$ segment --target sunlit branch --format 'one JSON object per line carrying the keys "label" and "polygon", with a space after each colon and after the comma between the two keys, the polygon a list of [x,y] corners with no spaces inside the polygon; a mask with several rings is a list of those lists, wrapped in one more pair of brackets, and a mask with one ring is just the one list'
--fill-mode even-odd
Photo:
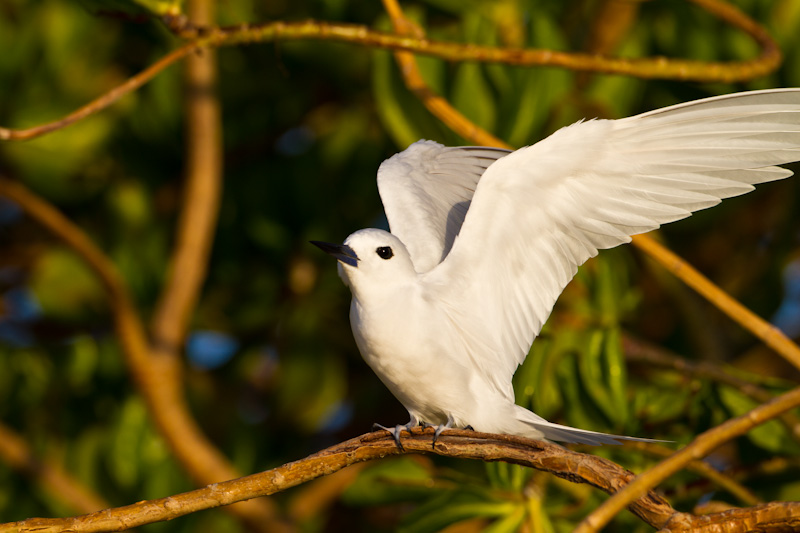
{"label": "sunlit branch", "polygon": [[[34,518],[0,526],[0,533],[19,533],[35,531],[39,533],[116,531],[160,521],[169,520],[195,512],[279,492],[319,477],[331,474],[350,465],[401,453],[391,437],[382,431],[349,440],[298,461],[286,464],[272,470],[212,485],[186,493],[76,517],[61,519]],[[486,434],[461,430],[447,430],[437,442],[435,450],[431,448],[432,428],[426,430],[416,429],[409,435],[403,434],[403,446],[410,453],[433,453],[443,456],[489,461],[505,461],[546,471],[576,483],[586,483],[611,494],[634,477],[632,473],[605,459],[568,450],[560,446],[518,437]],[[664,499],[650,492],[630,506],[631,511],[653,527],[659,527],[676,514]]]}
{"label": "sunlit branch", "polygon": [[760,54],[756,59],[727,62],[708,62],[659,57],[631,59],[581,53],[574,53],[543,49],[510,49],[439,41],[375,31],[365,26],[314,21],[294,22],[279,21],[260,24],[243,24],[227,27],[200,27],[190,24],[185,17],[163,17],[167,24],[176,34],[190,42],[170,53],[153,65],[87,105],[61,119],[27,129],[0,128],[0,140],[20,140],[31,139],[62,128],[103,109],[124,95],[136,89],[151,79],[160,71],[198,48],[236,45],[261,42],[300,40],[322,40],[343,42],[370,48],[381,48],[427,55],[451,61],[478,61],[523,66],[549,66],[587,72],[627,75],[640,78],[685,80],[709,82],[731,82],[751,80],[770,73],[780,64],[781,54],[777,45],[764,28],[733,6],[718,0],[691,0],[718,18],[750,35],[760,46]]}
{"label": "sunlit branch", "polygon": [[764,320],[748,309],[712,282],[684,260],[650,237],[645,235],[638,235],[633,237],[633,245],[638,247],[731,318],[754,335],[797,368],[800,369],[800,347],[787,337],[777,328]]}
{"label": "sunlit branch", "polygon": [[198,48],[194,43],[188,43],[166,55],[149,67],[91,102],[60,119],[37,126],[25,129],[12,129],[0,127],[0,140],[29,140],[51,132],[59,130],[100,111],[114,103],[127,94],[134,91],[152,79],[159,73],[175,62],[181,59]]}
{"label": "sunlit branch", "polygon": [[691,461],[701,459],[722,444],[746,433],[753,428],[768,421],[793,408],[800,406],[800,386],[738,417],[729,420],[722,424],[699,435],[690,444],[652,468],[640,475],[596,509],[576,527],[575,533],[588,533],[598,531],[603,527],[618,513],[649,490],[683,468]]}
{"label": "sunlit branch", "polygon": [[[686,465],[686,469],[707,479],[721,489],[726,491],[739,500],[742,504],[751,506],[760,504],[764,502],[751,491],[729,476],[717,470],[710,464],[701,460],[695,460],[690,462]],[[631,448],[640,450],[649,455],[663,458],[668,457],[674,454],[674,450],[665,446],[654,443],[642,442],[629,442],[625,444],[626,448]]]}

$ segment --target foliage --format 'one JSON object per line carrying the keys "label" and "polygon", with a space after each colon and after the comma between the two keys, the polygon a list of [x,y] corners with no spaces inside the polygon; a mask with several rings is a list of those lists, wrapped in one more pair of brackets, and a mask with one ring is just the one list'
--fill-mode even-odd
{"label": "foliage", "polygon": [[[287,41],[219,49],[219,98],[223,106],[224,194],[207,279],[191,321],[184,380],[191,409],[204,432],[245,473],[294,460],[381,423],[405,422],[405,412],[359,358],[347,320],[348,294],[330,260],[306,244],[309,239],[340,241],[357,228],[386,225],[374,181],[379,162],[420,137],[451,144],[465,142],[429,113],[405,87],[391,53],[332,43]],[[18,432],[40,457],[52,459],[115,506],[187,490],[193,482],[173,457],[150,418],[124,363],[101,285],[80,261],[8,201],[0,200],[0,422]],[[633,334],[694,360],[730,365],[773,394],[788,390],[798,377],[739,328],[646,259],[626,248],[605,252],[585,265],[566,292],[514,381],[518,401],[551,420],[588,429],[688,442],[697,434],[755,406],[757,402],[728,385],[669,369],[626,363],[622,339]],[[150,315],[166,278],[181,198],[185,164],[181,68],[175,65],[115,105],[68,128],[27,142],[0,144],[0,173],[18,179],[61,209],[115,261],[144,316]],[[175,40],[155,16],[181,10],[178,2],[106,0],[99,2],[5,0],[0,29],[0,125],[22,128],[60,117],[146,67],[174,46]],[[605,497],[597,492],[515,466],[401,457],[370,465],[333,500],[292,517],[307,531],[438,531],[453,523],[490,531],[568,531]],[[419,60],[425,80],[471,120],[514,146],[526,145],[582,117],[617,117],[712,94],[800,83],[800,10],[796,1],[735,2],[769,29],[785,53],[785,65],[772,76],[744,84],[704,84],[581,74],[562,69]],[[798,181],[787,179],[663,230],[661,236],[673,249],[762,316],[770,317],[783,303],[782,270],[798,258]],[[590,50],[602,2],[421,0],[406,9],[432,39],[512,47]],[[729,60],[753,57],[758,52],[750,39],[681,0],[642,3],[635,24],[623,33],[615,54]],[[773,421],[720,449],[710,460],[718,469],[737,474],[761,499],[800,499],[797,477],[800,449],[784,423]],[[229,0],[218,4],[219,23],[316,18],[392,28],[376,1],[260,2]],[[63,499],[0,461],[0,522],[77,513]],[[661,487],[676,507],[689,510],[702,498],[740,503],[693,474],[683,472]],[[237,531],[244,526],[217,511],[146,528],[153,531]],[[656,457],[608,447],[590,450],[637,471],[655,463]],[[277,498],[285,509],[315,496],[301,488]],[[630,515],[617,518],[616,531],[643,531],[648,528]],[[777,472],[763,466],[778,457],[785,462]]]}

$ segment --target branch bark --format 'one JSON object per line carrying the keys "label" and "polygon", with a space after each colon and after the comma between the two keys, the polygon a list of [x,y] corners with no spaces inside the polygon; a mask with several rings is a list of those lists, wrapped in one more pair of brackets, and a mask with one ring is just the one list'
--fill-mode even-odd
{"label": "branch bark", "polygon": [[[400,454],[400,450],[386,432],[379,431],[351,439],[303,459],[268,471],[212,485],[186,493],[76,517],[61,519],[34,518],[18,522],[0,525],[0,533],[35,532],[39,533],[116,531],[160,521],[169,520],[195,512],[279,492],[322,476],[331,474],[350,465]],[[586,483],[609,493],[617,491],[633,478],[634,474],[603,458],[571,451],[560,446],[518,437],[486,434],[463,430],[446,430],[437,442],[435,450],[431,448],[433,428],[423,430],[416,428],[409,434],[403,433],[403,445],[409,453],[434,453],[442,456],[489,461],[505,461],[542,470],[576,483]],[[647,493],[630,506],[631,511],[653,527],[660,527],[676,514],[666,501],[654,493]]]}

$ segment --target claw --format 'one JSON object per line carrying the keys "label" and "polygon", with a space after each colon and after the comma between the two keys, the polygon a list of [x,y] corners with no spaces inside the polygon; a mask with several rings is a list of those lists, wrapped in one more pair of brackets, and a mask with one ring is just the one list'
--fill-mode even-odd
{"label": "claw", "polygon": [[451,415],[448,416],[446,423],[435,426],[435,431],[432,442],[432,449],[435,449],[435,445],[437,440],[439,436],[443,430],[451,428],[454,422],[454,421]]}
{"label": "claw", "polygon": [[400,451],[404,452],[405,450],[401,442],[400,436],[403,426],[398,424],[393,428],[389,428],[379,424],[374,423],[371,429],[376,430],[381,429],[387,431],[393,438],[397,446]]}
{"label": "claw", "polygon": [[475,431],[473,427],[471,425],[467,425],[464,429],[466,430]]}
{"label": "claw", "polygon": [[418,426],[418,419],[413,415],[411,415],[411,419],[407,424],[403,425],[398,424],[393,428],[389,428],[379,424],[374,423],[372,427],[373,431],[380,429],[385,430],[391,434],[398,448],[402,452],[406,452],[401,442],[401,431],[404,429],[410,432],[411,428]]}

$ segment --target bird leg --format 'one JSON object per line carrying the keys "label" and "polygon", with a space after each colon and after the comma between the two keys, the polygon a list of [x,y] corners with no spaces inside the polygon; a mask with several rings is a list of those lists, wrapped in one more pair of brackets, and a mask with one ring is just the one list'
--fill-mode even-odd
{"label": "bird leg", "polygon": [[432,442],[432,448],[435,449],[435,445],[438,438],[444,429],[448,429],[451,428],[454,422],[452,415],[448,415],[446,423],[435,426],[435,431]]}
{"label": "bird leg", "polygon": [[402,430],[404,429],[410,432],[411,428],[418,426],[419,422],[415,415],[411,415],[411,419],[407,424],[403,425],[398,424],[393,428],[389,428],[379,424],[374,423],[372,427],[373,430],[381,429],[389,432],[392,436],[399,450],[403,452],[405,451],[400,438]]}

